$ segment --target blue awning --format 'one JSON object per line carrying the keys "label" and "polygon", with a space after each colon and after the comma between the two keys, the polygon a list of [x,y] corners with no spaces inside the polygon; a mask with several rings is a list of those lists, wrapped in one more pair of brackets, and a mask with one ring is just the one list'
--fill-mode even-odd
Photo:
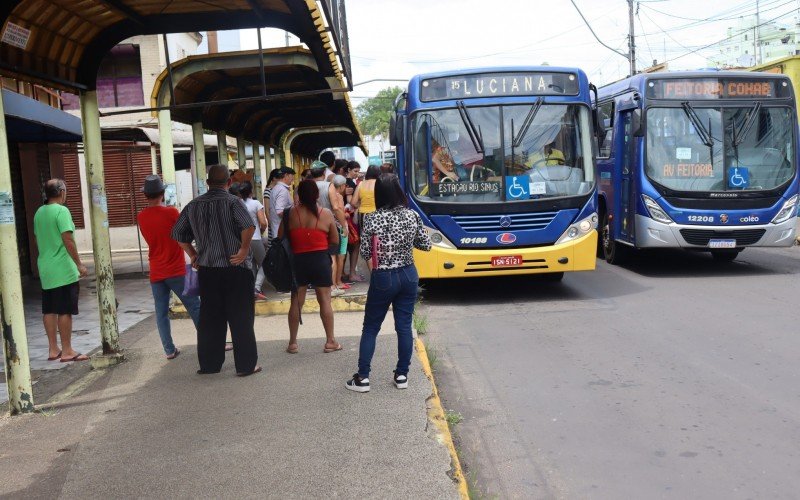
{"label": "blue awning", "polygon": [[80,118],[20,94],[3,89],[2,94],[4,105],[7,134],[8,142],[82,142],[82,130]]}

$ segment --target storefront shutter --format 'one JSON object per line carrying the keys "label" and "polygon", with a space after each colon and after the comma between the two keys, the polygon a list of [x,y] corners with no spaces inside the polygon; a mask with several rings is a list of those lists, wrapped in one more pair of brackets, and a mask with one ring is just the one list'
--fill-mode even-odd
{"label": "storefront shutter", "polygon": [[66,205],[70,211],[76,228],[82,230],[85,226],[84,221],[82,184],[80,179],[78,154],[76,149],[64,150],[63,156],[64,172],[64,180],[67,184],[68,190]]}

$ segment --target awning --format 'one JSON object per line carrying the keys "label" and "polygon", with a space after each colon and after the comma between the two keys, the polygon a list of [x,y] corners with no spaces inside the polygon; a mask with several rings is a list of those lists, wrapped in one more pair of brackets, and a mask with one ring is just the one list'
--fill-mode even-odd
{"label": "awning", "polygon": [[344,0],[65,0],[6,0],[0,3],[0,70],[3,74],[67,90],[94,89],[99,64],[109,50],[121,41],[136,35],[273,27],[291,32],[310,48],[322,74],[329,77],[350,79]]}
{"label": "awning", "polygon": [[[301,47],[286,47],[264,50],[260,56],[257,50],[192,56],[176,61],[171,70],[173,87],[171,92],[167,70],[163,71],[156,81],[151,98],[151,107],[172,106],[171,116],[173,120],[188,124],[199,120],[206,130],[223,130],[229,135],[265,145],[278,146],[281,136],[288,130],[307,127],[343,127],[351,131],[324,135],[327,141],[314,140],[309,135],[292,144],[292,152],[314,157],[324,148],[357,146],[363,148],[363,142],[346,89],[341,80],[324,76],[309,50]],[[221,103],[200,107],[180,107],[203,102],[216,102]],[[262,77],[266,93],[262,95]],[[174,102],[170,96],[174,91]]]}
{"label": "awning", "polygon": [[80,142],[82,138],[82,128],[80,119],[70,114],[20,94],[3,89],[2,94],[4,106],[8,140],[12,142]]}
{"label": "awning", "polygon": [[[160,135],[158,129],[145,127],[104,127],[101,131],[103,140],[127,141],[138,142],[149,142],[153,144],[160,145]],[[177,147],[193,147],[193,136],[190,131],[172,130],[172,134],[173,145]],[[203,138],[205,149],[217,149],[217,136],[213,134],[204,134]],[[236,150],[236,144],[234,139],[227,137],[227,147],[232,150]]]}

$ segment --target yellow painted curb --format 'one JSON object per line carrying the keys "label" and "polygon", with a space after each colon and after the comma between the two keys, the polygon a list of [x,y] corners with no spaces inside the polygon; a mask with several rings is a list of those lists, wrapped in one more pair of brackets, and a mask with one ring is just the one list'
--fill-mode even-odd
{"label": "yellow painted curb", "polygon": [[[291,302],[290,295],[286,294],[285,298],[265,301],[257,301],[255,304],[255,315],[260,316],[283,315],[288,314]],[[357,295],[345,295],[332,298],[332,305],[334,312],[343,312],[364,311],[367,297],[365,293]],[[312,313],[319,312],[319,305],[313,293],[307,296],[303,309],[303,313]],[[184,319],[189,317],[184,307],[181,303],[177,303],[170,308],[170,317]]]}
{"label": "yellow painted curb", "polygon": [[469,496],[467,485],[460,462],[439,396],[437,388],[430,364],[425,345],[418,337],[416,340],[416,349],[423,371],[432,384],[433,391],[432,395],[428,398],[428,418],[436,427],[438,431],[438,439],[440,443],[447,447],[451,457],[452,473],[453,480],[457,483],[458,492],[461,498],[468,500]]}

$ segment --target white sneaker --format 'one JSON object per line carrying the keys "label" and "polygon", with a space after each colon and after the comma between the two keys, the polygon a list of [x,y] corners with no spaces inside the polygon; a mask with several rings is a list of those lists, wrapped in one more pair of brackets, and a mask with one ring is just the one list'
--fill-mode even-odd
{"label": "white sneaker", "polygon": [[336,287],[332,287],[331,294],[332,297],[340,296],[344,294],[346,292],[345,291]]}
{"label": "white sneaker", "polygon": [[404,389],[408,388],[408,380],[406,375],[403,375],[395,373],[394,376],[393,381],[394,379],[394,385],[395,385],[397,389]]}
{"label": "white sneaker", "polygon": [[346,382],[346,388],[352,391],[363,393],[370,391],[370,383],[368,378],[361,378],[356,372],[351,379]]}

